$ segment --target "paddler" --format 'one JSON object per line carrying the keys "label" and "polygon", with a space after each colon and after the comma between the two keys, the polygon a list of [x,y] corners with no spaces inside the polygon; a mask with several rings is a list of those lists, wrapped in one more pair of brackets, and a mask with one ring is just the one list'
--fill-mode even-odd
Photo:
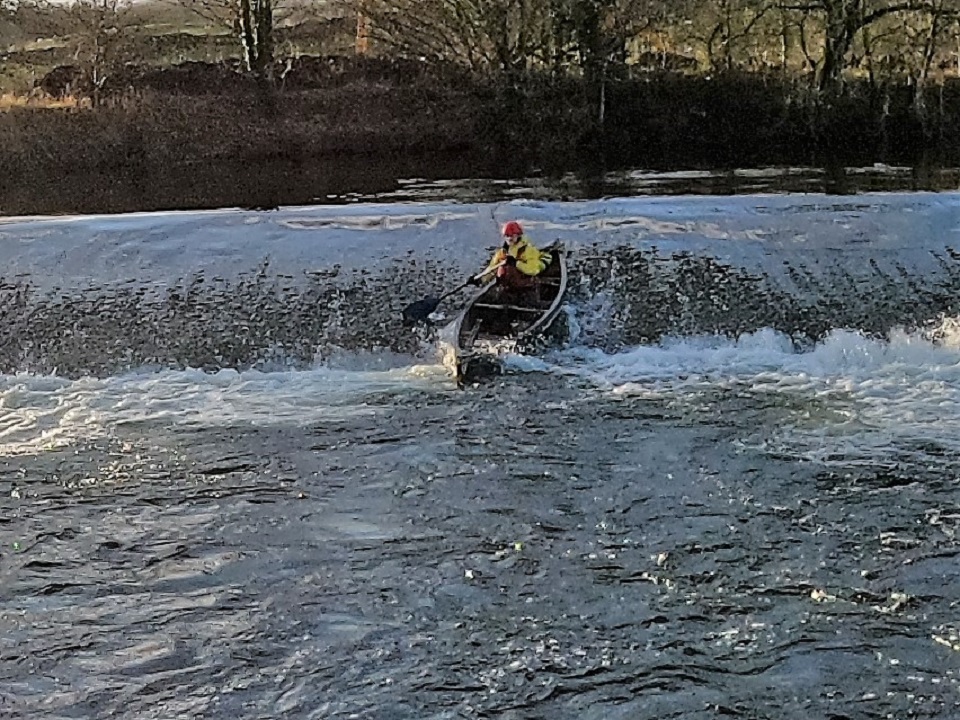
{"label": "paddler", "polygon": [[495,277],[502,292],[510,294],[539,289],[539,281],[537,277],[551,263],[552,255],[548,252],[539,250],[525,234],[519,222],[513,220],[504,224],[502,231],[504,243],[494,254],[485,270],[474,278],[472,282],[476,285],[483,285]]}

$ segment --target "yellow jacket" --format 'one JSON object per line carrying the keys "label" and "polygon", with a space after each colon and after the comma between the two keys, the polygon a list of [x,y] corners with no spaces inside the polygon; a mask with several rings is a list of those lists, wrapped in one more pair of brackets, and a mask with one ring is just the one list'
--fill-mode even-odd
{"label": "yellow jacket", "polygon": [[533,276],[539,275],[550,263],[553,257],[550,253],[541,251],[525,236],[521,236],[518,242],[510,245],[504,242],[504,246],[496,251],[483,274],[483,283],[491,280],[496,269],[506,258],[508,254],[517,259],[516,268],[526,275]]}

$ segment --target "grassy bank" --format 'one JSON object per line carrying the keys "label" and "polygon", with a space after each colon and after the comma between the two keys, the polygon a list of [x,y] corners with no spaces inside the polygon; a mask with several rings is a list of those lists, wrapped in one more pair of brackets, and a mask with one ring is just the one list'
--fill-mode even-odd
{"label": "grassy bank", "polygon": [[0,163],[12,174],[27,176],[37,173],[107,171],[183,163],[276,159],[306,159],[334,154],[418,152],[427,149],[460,147],[475,132],[469,104],[454,92],[439,94],[418,90],[365,86],[316,91],[290,92],[269,101],[254,93],[198,96],[149,94],[94,109],[85,107],[51,109],[43,107],[15,107],[0,114]]}
{"label": "grassy bank", "polygon": [[607,83],[602,93],[578,79],[529,78],[513,84],[438,72],[383,72],[290,75],[271,92],[243,80],[190,82],[156,75],[149,86],[129,82],[95,108],[83,103],[12,104],[0,114],[0,190],[59,177],[95,174],[133,177],[227,163],[255,168],[273,163],[349,162],[356,157],[385,158],[447,152],[509,159],[520,172],[526,167],[574,167],[587,162],[613,166],[733,166],[812,162],[821,157],[907,162],[933,151],[947,164],[960,156],[960,80],[929,88],[921,114],[910,86],[849,84],[844,95],[827,102],[807,92],[803,83],[789,78],[742,74],[709,77],[662,73]]}

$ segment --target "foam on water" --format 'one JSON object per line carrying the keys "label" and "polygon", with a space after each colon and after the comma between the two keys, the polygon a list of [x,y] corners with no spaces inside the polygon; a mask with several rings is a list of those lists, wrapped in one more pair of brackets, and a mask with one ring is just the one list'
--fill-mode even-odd
{"label": "foam on water", "polygon": [[[513,370],[546,372],[585,380],[613,397],[640,397],[663,400],[698,409],[704,395],[730,394],[762,400],[778,400],[761,428],[740,438],[743,445],[831,465],[884,464],[937,461],[960,452],[960,337],[955,319],[946,319],[934,333],[894,331],[886,338],[870,338],[859,332],[837,329],[809,350],[798,350],[788,336],[766,329],[736,339],[712,336],[672,338],[654,345],[632,347],[611,353],[596,348],[572,347],[546,355],[543,359],[514,356],[507,359]],[[766,409],[770,402],[756,402]]]}
{"label": "foam on water", "polygon": [[193,369],[152,372],[144,371],[103,378],[70,379],[26,374],[0,375],[0,456],[36,453],[110,436],[112,428],[124,425],[140,425],[145,432],[152,428],[197,428],[254,425],[305,425],[341,422],[357,416],[370,415],[389,398],[412,392],[451,392],[453,388],[449,373],[442,365],[418,364],[390,353],[345,353],[322,359],[315,368],[303,371],[220,370],[214,373]]}
{"label": "foam on water", "polygon": [[28,274],[36,285],[109,284],[134,279],[144,283],[172,281],[200,270],[227,278],[259,265],[267,255],[275,271],[297,275],[340,263],[347,267],[382,267],[409,253],[414,257],[437,255],[457,263],[458,271],[472,269],[489,257],[489,249],[497,244],[499,224],[514,217],[541,243],[561,237],[571,250],[596,243],[611,247],[622,245],[703,252],[749,267],[778,271],[786,255],[859,248],[909,255],[911,262],[929,262],[922,251],[956,245],[960,194],[918,193],[865,193],[855,198],[821,195],[717,197],[618,197],[572,203],[519,198],[500,203],[423,202],[415,204],[365,203],[348,206],[291,207],[269,212],[233,210],[133,213],[115,216],[0,217],[0,259],[10,275]]}
{"label": "foam on water", "polygon": [[[12,218],[0,222],[0,260],[7,269],[5,322],[0,324],[2,368],[35,372],[0,377],[0,450],[12,453],[85,436],[116,423],[308,422],[362,411],[368,395],[449,384],[447,370],[411,371],[417,338],[397,327],[402,307],[484,264],[504,219],[519,218],[537,242],[562,237],[576,261],[570,289],[572,347],[541,360],[512,360],[518,366],[581,377],[617,398],[641,395],[683,399],[699,393],[733,390],[790,399],[773,427],[742,442],[823,461],[894,456],[913,447],[952,448],[956,433],[960,354],[948,328],[936,338],[920,332],[892,331],[882,340],[844,327],[876,332],[900,325],[922,326],[939,313],[955,314],[960,278],[960,193],[865,193],[859,196],[625,197],[569,202],[518,198],[498,203],[383,203],[285,208],[271,213],[235,210],[65,218]],[[353,354],[324,358],[309,370],[263,372],[274,348],[296,368],[308,367],[314,347],[347,346]],[[123,372],[142,366],[224,368],[218,373],[195,371]],[[363,348],[388,346],[401,354],[363,356]],[[819,338],[813,348],[798,350],[792,337]],[[37,376],[53,369],[72,380]],[[459,305],[451,299],[443,310],[451,315]],[[616,353],[609,348],[626,343],[633,346]]]}

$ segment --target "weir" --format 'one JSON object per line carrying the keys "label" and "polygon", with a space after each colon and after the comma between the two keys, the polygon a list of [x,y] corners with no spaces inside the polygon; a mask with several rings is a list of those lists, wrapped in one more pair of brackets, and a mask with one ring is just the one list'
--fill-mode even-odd
{"label": "weir", "polygon": [[[448,289],[482,266],[498,242],[498,225],[508,219],[519,219],[535,242],[544,245],[560,238],[570,251],[572,273],[568,301],[580,327],[576,342],[608,349],[655,342],[668,335],[739,334],[769,327],[789,335],[799,348],[841,327],[881,336],[896,327],[925,328],[957,315],[960,290],[960,196],[956,193],[877,193],[854,196],[798,195],[621,198],[571,202],[523,200],[493,203],[406,203],[286,208],[269,212],[230,210],[52,218],[13,218],[0,221],[0,371],[103,376],[141,367],[305,367],[328,348],[359,350],[383,348],[416,355],[430,351],[431,337],[402,327],[400,312],[412,300]],[[466,298],[466,290],[440,307],[450,317]]]}

